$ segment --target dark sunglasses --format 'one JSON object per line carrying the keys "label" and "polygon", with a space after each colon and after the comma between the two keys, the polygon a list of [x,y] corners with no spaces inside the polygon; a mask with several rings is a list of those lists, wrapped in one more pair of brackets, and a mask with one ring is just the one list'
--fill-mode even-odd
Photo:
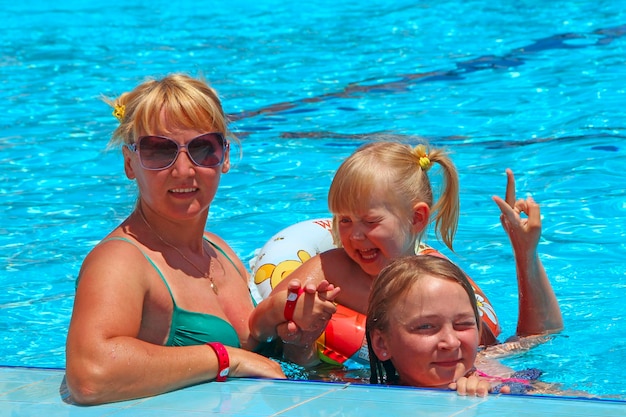
{"label": "dark sunglasses", "polygon": [[225,155],[228,144],[224,139],[224,134],[217,132],[213,132],[203,134],[194,138],[186,144],[182,145],[170,138],[156,135],[139,137],[136,143],[126,145],[130,150],[138,154],[141,166],[145,169],[150,170],[161,170],[169,168],[173,165],[182,149],[186,149],[188,156],[194,164],[200,167],[213,167],[221,165],[224,161]]}

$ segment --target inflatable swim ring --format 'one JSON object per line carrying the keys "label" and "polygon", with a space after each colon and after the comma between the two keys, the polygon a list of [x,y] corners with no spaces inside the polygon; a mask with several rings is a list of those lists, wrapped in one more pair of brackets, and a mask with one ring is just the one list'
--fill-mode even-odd
{"label": "inflatable swim ring", "polygon": [[282,280],[303,263],[314,256],[324,251],[334,248],[332,233],[332,219],[314,219],[300,222],[287,227],[276,234],[258,251],[251,263],[253,281],[262,299],[268,297],[271,292]]}
{"label": "inflatable swim ring", "polygon": [[[333,242],[332,233],[332,220],[327,218],[304,221],[291,225],[274,235],[257,253],[250,263],[252,272],[252,280],[261,298],[265,299],[278,284],[303,263],[317,254],[336,247]],[[366,316],[341,305],[337,305],[337,311],[329,321],[325,331],[317,340],[318,354],[321,360],[328,363],[342,365],[348,368],[361,368],[369,365],[368,350],[365,335]],[[500,333],[500,329],[495,311],[487,298],[477,285],[470,279],[471,283],[476,295],[476,300],[483,325],[487,327],[496,338]],[[443,254],[425,244],[420,243],[417,254],[445,257]]]}

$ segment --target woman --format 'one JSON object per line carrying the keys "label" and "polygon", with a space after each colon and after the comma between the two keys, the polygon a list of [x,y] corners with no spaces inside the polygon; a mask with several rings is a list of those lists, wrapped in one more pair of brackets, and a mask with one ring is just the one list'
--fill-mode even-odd
{"label": "woman", "polygon": [[126,177],[137,182],[139,197],[134,211],[88,254],[81,267],[73,312],[66,345],[67,366],[66,381],[74,401],[84,404],[94,404],[154,395],[214,379],[222,382],[227,376],[285,378],[279,363],[252,352],[259,344],[249,336],[248,318],[254,307],[248,288],[246,267],[222,238],[205,230],[209,209],[217,191],[221,176],[229,171],[231,134],[217,93],[203,81],[175,73],[160,80],[150,80],[109,102],[120,124],[114,132],[111,145],[122,145]]}

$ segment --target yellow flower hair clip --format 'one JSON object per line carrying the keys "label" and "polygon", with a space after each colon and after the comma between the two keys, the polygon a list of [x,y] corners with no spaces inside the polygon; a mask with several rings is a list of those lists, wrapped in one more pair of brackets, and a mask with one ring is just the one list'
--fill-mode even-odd
{"label": "yellow flower hair clip", "polygon": [[112,115],[116,117],[120,123],[123,121],[125,114],[125,105],[122,105],[116,104],[112,113]]}
{"label": "yellow flower hair clip", "polygon": [[416,146],[414,151],[417,155],[419,158],[419,164],[422,170],[426,172],[430,169],[431,165],[431,161],[429,158],[424,145],[419,145],[417,146]]}

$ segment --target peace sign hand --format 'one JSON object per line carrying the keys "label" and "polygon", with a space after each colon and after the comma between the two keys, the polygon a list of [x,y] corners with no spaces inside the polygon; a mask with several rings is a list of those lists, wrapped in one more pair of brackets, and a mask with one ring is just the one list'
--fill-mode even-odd
{"label": "peace sign hand", "polygon": [[[492,198],[501,210],[500,220],[512,244],[514,251],[520,254],[524,253],[531,254],[536,252],[541,232],[541,218],[539,206],[532,197],[516,200],[515,178],[512,169],[506,169],[507,179],[507,185],[506,189],[505,200],[497,196],[493,196]],[[520,213],[524,213],[527,217],[522,217]]]}

